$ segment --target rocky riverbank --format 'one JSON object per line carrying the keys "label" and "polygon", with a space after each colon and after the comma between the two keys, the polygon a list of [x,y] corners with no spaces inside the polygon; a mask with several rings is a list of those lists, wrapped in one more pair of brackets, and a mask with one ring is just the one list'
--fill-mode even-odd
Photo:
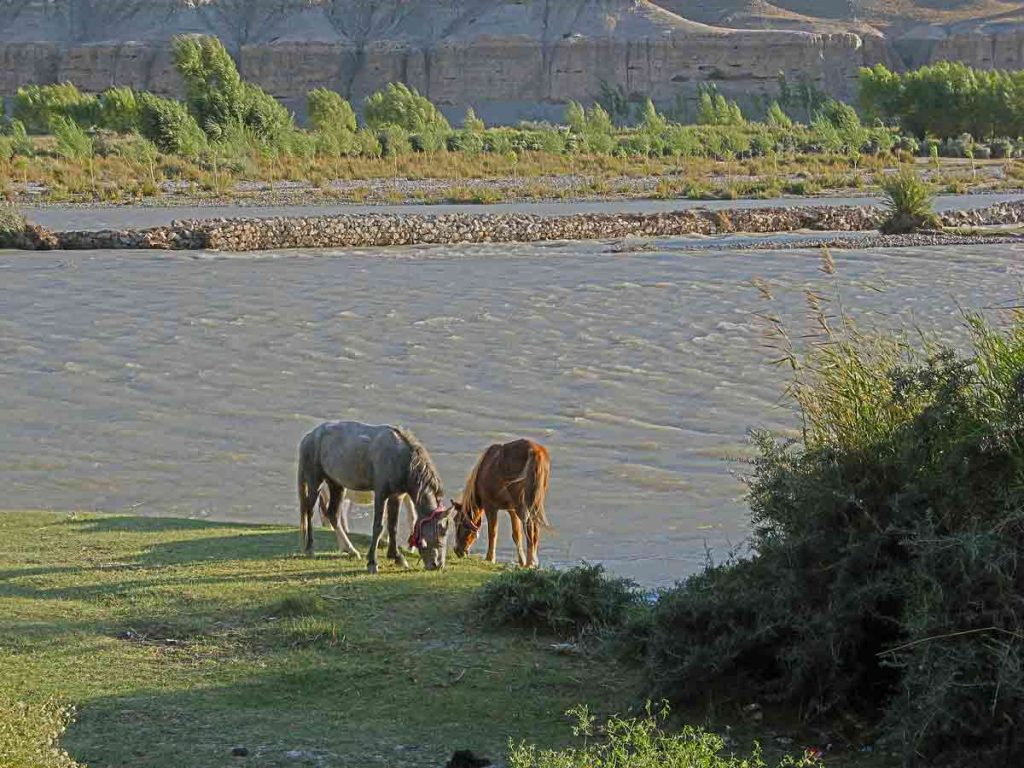
{"label": "rocky riverbank", "polygon": [[[806,206],[802,207],[720,210],[696,209],[645,214],[616,213],[545,216],[528,214],[351,214],[311,217],[249,218],[178,221],[166,226],[129,230],[85,230],[53,231],[31,224],[20,231],[0,233],[0,246],[31,250],[136,249],[250,251],[301,248],[380,247],[428,244],[523,242],[752,233],[757,234],[808,231],[856,232],[875,230],[883,214],[881,208],[864,206]],[[1024,200],[942,215],[944,227],[1000,226],[1017,224],[1024,220]]]}

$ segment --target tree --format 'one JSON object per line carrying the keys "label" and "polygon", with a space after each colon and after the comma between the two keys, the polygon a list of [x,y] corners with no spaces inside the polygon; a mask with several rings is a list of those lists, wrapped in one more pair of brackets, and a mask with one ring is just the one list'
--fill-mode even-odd
{"label": "tree", "polygon": [[652,100],[649,97],[645,102],[643,107],[641,121],[641,129],[650,136],[660,136],[666,132],[668,122],[662,115],[658,113]]}
{"label": "tree", "polygon": [[483,120],[478,118],[472,107],[468,107],[463,120],[463,127],[465,131],[476,134],[482,133],[486,130],[486,126]]}
{"label": "tree", "polygon": [[389,83],[386,88],[366,98],[365,119],[368,126],[374,129],[382,129],[389,125],[398,127],[410,133],[418,133],[430,128],[439,128],[450,132],[450,125],[441,112],[427,99],[419,94],[417,90],[402,83]]}
{"label": "tree", "polygon": [[257,86],[243,81],[232,58],[219,40],[212,36],[180,36],[174,39],[172,48],[175,65],[184,82],[188,109],[206,134],[212,139],[217,140],[229,134],[238,135],[237,127],[244,127],[260,142],[280,148],[285,145],[294,129],[294,122],[290,113],[275,99]]}
{"label": "tree", "polygon": [[565,122],[569,127],[571,132],[575,134],[583,134],[586,129],[586,115],[584,109],[581,104],[575,101],[570,101],[567,107],[565,115]]}
{"label": "tree", "polygon": [[358,128],[355,112],[348,101],[343,98],[339,93],[323,88],[317,88],[307,93],[307,111],[311,125],[318,131],[324,133],[337,133],[341,132],[354,133]]}

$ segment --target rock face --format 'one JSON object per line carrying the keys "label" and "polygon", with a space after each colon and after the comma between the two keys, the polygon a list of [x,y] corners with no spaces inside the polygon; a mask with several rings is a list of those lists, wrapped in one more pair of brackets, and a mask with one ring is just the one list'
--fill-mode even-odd
{"label": "rock face", "polygon": [[[165,94],[180,94],[180,85],[169,60],[169,40],[178,33],[203,33],[219,35],[235,56],[244,74],[293,107],[299,107],[307,90],[319,86],[331,87],[358,101],[391,80],[405,80],[454,113],[473,104],[488,120],[559,116],[568,99],[593,100],[606,82],[666,104],[692,96],[698,83],[713,79],[729,95],[774,94],[776,74],[781,71],[794,80],[804,78],[838,97],[850,97],[858,67],[880,61],[898,66],[898,51],[876,27],[838,15],[818,18],[806,14],[814,4],[795,0],[773,4],[737,0],[0,0],[0,95],[11,95],[21,84],[71,81],[92,92],[120,83]],[[995,27],[915,27],[903,48],[917,58],[960,58],[982,66],[1020,66],[1024,28],[1010,19]],[[824,10],[849,12],[849,2],[822,0]]]}

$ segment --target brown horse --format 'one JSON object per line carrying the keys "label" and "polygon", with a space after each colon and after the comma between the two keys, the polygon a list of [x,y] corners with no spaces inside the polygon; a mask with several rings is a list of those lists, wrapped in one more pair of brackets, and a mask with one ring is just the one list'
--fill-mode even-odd
{"label": "brown horse", "polygon": [[[550,461],[548,451],[538,443],[524,438],[504,444],[493,444],[484,453],[470,474],[463,493],[461,503],[455,503],[457,514],[457,534],[455,552],[459,557],[466,555],[478,535],[485,514],[488,522],[488,540],[487,561],[496,562],[497,513],[503,508],[509,511],[512,528],[512,536],[517,549],[519,565],[529,567],[538,565],[538,550],[541,526],[548,526],[544,505],[550,475]],[[526,538],[525,554],[522,539],[524,530]]]}

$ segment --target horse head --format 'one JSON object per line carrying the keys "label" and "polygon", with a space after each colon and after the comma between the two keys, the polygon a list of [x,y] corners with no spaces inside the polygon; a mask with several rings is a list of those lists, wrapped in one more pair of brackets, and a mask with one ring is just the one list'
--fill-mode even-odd
{"label": "horse head", "polygon": [[455,512],[454,507],[445,507],[433,499],[423,499],[416,504],[416,519],[409,540],[409,546],[416,547],[427,570],[438,570],[444,568],[448,531]]}
{"label": "horse head", "polygon": [[477,538],[481,529],[483,516],[482,510],[478,509],[473,513],[466,507],[453,499],[451,503],[455,513],[456,527],[456,540],[454,551],[460,557],[466,556]]}

